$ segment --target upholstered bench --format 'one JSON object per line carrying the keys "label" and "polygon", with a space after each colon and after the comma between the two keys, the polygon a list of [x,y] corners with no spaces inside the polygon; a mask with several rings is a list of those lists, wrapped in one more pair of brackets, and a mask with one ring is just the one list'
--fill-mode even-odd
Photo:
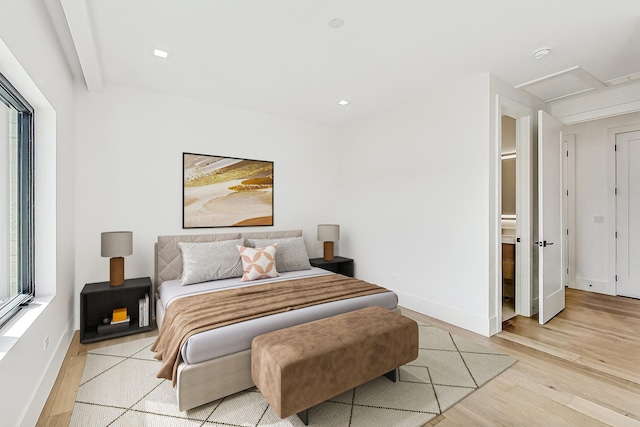
{"label": "upholstered bench", "polygon": [[418,357],[418,328],[416,322],[409,318],[380,307],[370,307],[272,332],[253,338],[251,350],[251,375],[254,383],[280,418],[286,418],[297,413],[306,425],[307,409],[380,376],[387,374],[394,382],[397,368]]}

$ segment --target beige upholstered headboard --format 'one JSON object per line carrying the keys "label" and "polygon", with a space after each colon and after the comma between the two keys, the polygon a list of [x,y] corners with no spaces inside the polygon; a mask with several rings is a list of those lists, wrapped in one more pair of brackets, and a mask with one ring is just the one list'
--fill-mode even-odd
{"label": "beige upholstered headboard", "polygon": [[290,230],[286,231],[274,231],[212,234],[188,235],[174,235],[158,236],[155,246],[154,273],[154,286],[157,286],[164,281],[176,279],[182,274],[182,257],[178,242],[208,242],[238,239],[242,238],[247,239],[269,239],[274,238],[297,237],[302,236],[302,230]]}

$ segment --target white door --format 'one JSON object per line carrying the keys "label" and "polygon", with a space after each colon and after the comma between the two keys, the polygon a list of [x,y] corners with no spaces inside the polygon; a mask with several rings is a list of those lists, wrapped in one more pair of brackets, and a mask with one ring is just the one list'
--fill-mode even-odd
{"label": "white door", "polygon": [[539,263],[539,323],[544,324],[565,308],[563,253],[562,186],[562,123],[543,111],[538,111],[538,181],[539,219],[538,239]]}
{"label": "white door", "polygon": [[616,203],[617,237],[616,241],[617,251],[617,264],[616,268],[617,280],[617,295],[640,298],[640,131],[616,134],[616,180],[617,194]]}

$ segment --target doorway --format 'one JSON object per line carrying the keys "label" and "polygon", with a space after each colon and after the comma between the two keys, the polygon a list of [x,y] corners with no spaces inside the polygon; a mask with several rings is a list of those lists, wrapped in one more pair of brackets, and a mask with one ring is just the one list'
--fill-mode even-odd
{"label": "doorway", "polygon": [[[533,127],[534,117],[532,109],[501,95],[497,95],[496,134],[496,192],[495,253],[495,276],[492,282],[494,287],[495,315],[492,320],[492,334],[502,330],[503,305],[504,295],[511,300],[515,312],[506,316],[518,315],[529,316],[533,315],[532,300],[532,276],[534,263],[531,245],[534,231],[533,226],[533,184],[535,160],[533,149]],[[513,167],[506,165],[503,171],[508,174],[510,169],[514,169],[515,177],[510,179],[511,184],[515,183],[515,213],[506,213],[503,221],[502,206],[503,202],[502,189],[503,174],[502,145],[502,127],[503,117],[508,117],[504,120],[510,125],[511,129],[504,131],[515,135],[515,148],[505,150],[507,163],[514,163]],[[513,254],[505,253],[505,262],[511,257],[512,263],[507,267],[513,267],[512,276],[512,289],[508,286],[503,290],[503,245],[503,228],[505,241],[512,244],[506,248],[513,250]]]}
{"label": "doorway", "polygon": [[502,314],[501,318],[503,322],[516,316],[516,270],[517,210],[517,134],[516,130],[517,122],[515,118],[502,114],[501,121],[501,162],[502,178],[501,183],[502,189],[501,193],[502,201],[501,223],[502,283]]}
{"label": "doorway", "polygon": [[[572,136],[574,154],[564,158],[574,162],[573,175],[568,176],[570,184],[573,177],[573,190],[568,193],[574,197],[574,210],[568,209],[569,239],[568,287],[598,293],[630,296],[624,290],[626,280],[634,275],[634,267],[629,268],[618,264],[625,252],[629,252],[629,261],[640,259],[633,255],[635,242],[626,230],[624,218],[618,218],[619,214],[628,213],[632,223],[627,226],[632,231],[637,227],[633,222],[638,216],[637,210],[633,213],[634,205],[629,206],[630,210],[624,207],[627,190],[624,185],[631,185],[629,189],[633,195],[633,186],[638,180],[638,175],[625,177],[626,173],[617,176],[625,162],[636,163],[633,145],[637,143],[630,141],[631,153],[626,152],[629,147],[619,139],[640,131],[640,111],[616,116],[600,118],[583,122],[565,124],[565,139]],[[630,251],[624,249],[628,244]],[[639,170],[637,165],[634,170]]]}

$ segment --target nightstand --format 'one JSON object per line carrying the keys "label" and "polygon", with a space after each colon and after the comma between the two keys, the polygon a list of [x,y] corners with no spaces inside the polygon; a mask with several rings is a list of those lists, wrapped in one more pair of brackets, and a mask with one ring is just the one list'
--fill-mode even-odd
{"label": "nightstand", "polygon": [[349,258],[335,256],[333,260],[327,261],[322,258],[318,258],[310,259],[310,264],[315,267],[317,267],[350,277],[354,277],[354,260]]}
{"label": "nightstand", "polygon": [[[80,295],[80,343],[88,343],[152,330],[150,315],[153,302],[151,278],[147,277],[142,278],[126,279],[124,285],[118,286],[111,286],[109,282],[90,283],[85,285]],[[126,307],[130,320],[128,326],[114,330],[102,327],[102,318],[107,317],[111,318],[113,309]],[[149,320],[149,326],[139,327],[139,320],[140,315],[139,300],[145,299],[146,295],[150,296],[147,315]]]}

